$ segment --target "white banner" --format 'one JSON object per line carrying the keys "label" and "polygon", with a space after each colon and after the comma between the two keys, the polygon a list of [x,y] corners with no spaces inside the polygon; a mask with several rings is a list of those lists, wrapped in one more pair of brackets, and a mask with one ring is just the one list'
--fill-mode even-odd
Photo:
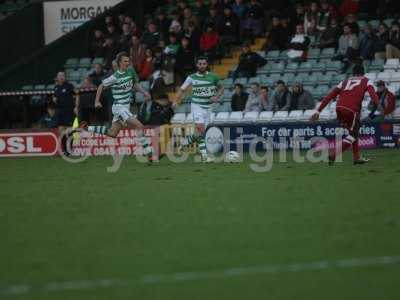
{"label": "white banner", "polygon": [[95,17],[119,3],[123,0],[83,0],[81,1],[60,1],[44,2],[43,6],[44,12],[44,20],[45,42],[47,44],[55,40],[65,34],[73,30],[89,20]]}

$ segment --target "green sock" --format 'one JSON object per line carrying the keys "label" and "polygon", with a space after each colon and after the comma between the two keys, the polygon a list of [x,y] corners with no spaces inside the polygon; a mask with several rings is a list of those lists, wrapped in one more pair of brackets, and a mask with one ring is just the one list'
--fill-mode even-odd
{"label": "green sock", "polygon": [[202,157],[203,157],[207,156],[207,152],[204,136],[200,136],[199,138],[198,136],[198,141],[197,141],[199,149],[199,151]]}

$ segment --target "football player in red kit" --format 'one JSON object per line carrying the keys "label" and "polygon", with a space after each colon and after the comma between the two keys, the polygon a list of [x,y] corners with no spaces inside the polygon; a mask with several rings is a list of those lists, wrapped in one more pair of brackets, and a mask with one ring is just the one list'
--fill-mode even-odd
{"label": "football player in red kit", "polygon": [[377,105],[379,105],[379,99],[374,89],[373,84],[368,78],[364,76],[364,70],[362,66],[356,65],[353,69],[353,76],[343,81],[330,92],[322,101],[316,113],[314,113],[310,119],[312,121],[317,121],[319,118],[319,113],[326,107],[329,102],[338,96],[337,104],[336,106],[337,118],[341,125],[349,131],[349,135],[343,138],[342,143],[342,147],[330,152],[329,157],[329,164],[331,165],[339,154],[352,146],[353,154],[353,160],[354,164],[365,164],[369,159],[361,158],[358,139],[360,124],[360,112],[365,93],[368,92],[373,102]]}

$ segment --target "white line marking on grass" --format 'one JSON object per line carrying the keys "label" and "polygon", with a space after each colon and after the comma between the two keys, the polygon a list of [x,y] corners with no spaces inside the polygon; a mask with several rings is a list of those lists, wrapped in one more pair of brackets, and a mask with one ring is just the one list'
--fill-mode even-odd
{"label": "white line marking on grass", "polygon": [[218,279],[259,275],[273,275],[287,273],[314,271],[333,269],[347,269],[370,266],[394,265],[400,263],[400,256],[383,256],[379,257],[357,258],[337,260],[328,260],[304,262],[282,265],[270,265],[232,268],[219,270],[207,271],[199,271],[185,272],[166,274],[159,274],[147,275],[135,278],[112,278],[51,282],[40,285],[28,284],[18,284],[6,286],[0,283],[0,296],[17,296],[26,294],[59,292],[66,291],[76,291],[102,289],[128,286],[135,285],[151,285],[165,283],[175,283],[185,281],[191,281],[211,279]]}

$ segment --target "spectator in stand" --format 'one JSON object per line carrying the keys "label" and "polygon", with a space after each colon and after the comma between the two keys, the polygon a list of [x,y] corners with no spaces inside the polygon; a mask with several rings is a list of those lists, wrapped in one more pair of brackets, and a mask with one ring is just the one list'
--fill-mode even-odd
{"label": "spectator in stand", "polygon": [[151,75],[153,73],[154,67],[154,60],[153,52],[151,48],[147,48],[145,51],[145,55],[144,59],[140,62],[138,66],[138,70],[139,76],[141,80],[148,80],[148,79]]}
{"label": "spectator in stand", "polygon": [[388,42],[386,46],[386,57],[387,59],[396,58],[400,58],[400,35],[399,24],[397,21],[393,21],[391,25],[391,29],[390,29]]}
{"label": "spectator in stand", "polygon": [[371,24],[368,23],[364,26],[363,33],[360,38],[360,43],[359,47],[360,51],[360,57],[364,60],[370,60],[374,59],[374,43],[375,45],[376,36],[371,25]]}
{"label": "spectator in stand", "polygon": [[194,6],[193,11],[193,15],[197,18],[199,27],[203,29],[204,21],[208,15],[208,9],[203,0],[196,0]]}
{"label": "spectator in stand", "polygon": [[336,17],[336,13],[334,8],[331,6],[327,0],[321,0],[320,3],[320,8],[316,18],[317,24],[317,30],[322,31],[326,30],[331,21],[332,17]]}
{"label": "spectator in stand", "polygon": [[263,33],[263,29],[264,21],[263,23],[264,15],[264,11],[262,7],[258,1],[256,0],[250,0],[244,21],[241,23],[243,24],[242,28],[244,36],[245,37],[260,37]]}
{"label": "spectator in stand", "polygon": [[95,30],[94,35],[94,37],[91,43],[90,49],[90,53],[92,58],[97,57],[103,57],[104,53],[103,52],[103,46],[104,42],[105,42],[103,33],[99,30]]}
{"label": "spectator in stand", "polygon": [[111,24],[107,26],[107,28],[106,37],[109,38],[113,39],[113,41],[116,45],[117,44],[119,40],[119,36],[120,36],[116,29],[115,25]]}
{"label": "spectator in stand", "polygon": [[103,46],[103,50],[105,62],[105,67],[108,69],[110,69],[113,61],[119,51],[119,48],[112,37],[107,37]]}
{"label": "spectator in stand", "polygon": [[310,41],[309,37],[305,35],[304,29],[303,25],[300,24],[296,26],[296,32],[294,36],[292,38],[289,45],[289,50],[287,54],[290,60],[294,62],[304,61],[306,57],[307,52]]}
{"label": "spectator in stand", "polygon": [[311,2],[309,7],[306,12],[305,16],[304,25],[304,29],[306,32],[312,20],[316,21],[318,17],[319,11],[318,3],[316,1],[312,1],[314,2]]}
{"label": "spectator in stand", "polygon": [[315,107],[315,102],[310,92],[304,89],[302,84],[298,82],[297,82],[293,85],[292,90],[292,96],[290,104],[290,109],[288,110],[301,110],[314,109]]}
{"label": "spectator in stand", "polygon": [[310,41],[309,48],[313,48],[317,46],[319,44],[320,36],[321,33],[320,32],[317,28],[316,20],[312,19],[307,29],[307,32],[305,32],[305,35],[308,37]]}
{"label": "spectator in stand", "polygon": [[105,77],[106,73],[103,68],[102,64],[96,63],[98,64],[94,64],[94,69],[89,75],[91,81],[95,86],[99,86],[102,82],[103,78]]}
{"label": "spectator in stand", "polygon": [[386,46],[388,42],[389,36],[388,29],[387,25],[383,22],[381,22],[378,28],[378,31],[376,35],[376,39],[374,40],[374,44],[373,46],[375,59],[385,59],[386,57]]}
{"label": "spectator in stand", "polygon": [[[396,100],[395,95],[388,90],[385,85],[385,82],[381,81],[377,81],[377,94],[380,100],[380,103],[379,107],[371,102],[369,107],[371,111],[369,115],[370,120],[371,119],[383,119],[391,115],[395,109],[396,105]],[[381,114],[377,116],[375,113],[378,110]]]}
{"label": "spectator in stand", "polygon": [[242,48],[242,52],[239,58],[239,61],[237,69],[233,72],[232,76],[233,80],[236,80],[236,78],[241,77],[247,77],[247,78],[256,76],[257,68],[262,66],[266,64],[267,62],[265,59],[258,54],[252,51],[249,44],[244,44]]}
{"label": "spectator in stand", "polygon": [[359,11],[359,0],[344,0],[340,6],[339,9],[339,11],[342,17],[345,17],[349,15],[349,14],[353,14],[356,15]]}
{"label": "spectator in stand", "polygon": [[272,97],[273,93],[269,89],[267,86],[262,86],[260,90],[261,102],[262,107],[262,111],[273,111],[273,101]]}
{"label": "spectator in stand", "polygon": [[337,54],[332,60],[341,60],[344,64],[344,69],[341,71],[345,72],[348,68],[350,64],[358,55],[359,41],[356,35],[352,31],[351,27],[346,23],[343,28],[343,33],[339,39]]}
{"label": "spectator in stand", "polygon": [[203,26],[204,31],[208,25],[209,24],[213,24],[217,27],[215,28],[220,28],[223,21],[222,18],[222,16],[220,15],[218,10],[212,6],[210,6],[209,14],[207,18],[205,20]]}
{"label": "spectator in stand", "polygon": [[178,8],[178,9],[182,14],[185,8],[186,9],[188,6],[187,2],[184,0],[179,0],[177,4]]}
{"label": "spectator in stand", "polygon": [[224,48],[228,48],[237,43],[239,35],[239,27],[240,25],[239,20],[235,14],[233,14],[231,9],[228,5],[224,9],[224,14],[222,18],[221,26],[218,30],[221,36],[221,41],[224,47]]}
{"label": "spectator in stand", "polygon": [[188,29],[185,33],[185,37],[189,40],[190,46],[190,47],[196,56],[199,52],[200,48],[200,42],[201,34],[200,30],[196,27],[194,23],[189,23]]}
{"label": "spectator in stand", "polygon": [[47,106],[47,113],[43,116],[40,119],[38,123],[39,127],[42,128],[57,128],[56,109],[56,107],[54,103],[49,103]]}
{"label": "spectator in stand", "polygon": [[295,29],[297,24],[304,24],[305,20],[305,8],[302,3],[298,3],[297,2],[296,7],[294,14],[290,17],[290,26],[294,32]]}
{"label": "spectator in stand", "polygon": [[210,0],[210,2],[209,7],[216,10],[218,14],[219,13],[221,12],[221,6],[219,2],[219,0]]}
{"label": "spectator in stand", "polygon": [[171,24],[171,23],[165,15],[164,11],[162,9],[158,9],[160,10],[157,10],[157,17],[155,21],[156,26],[160,29],[161,37],[161,39],[165,39],[168,37],[169,33],[169,28]]}
{"label": "spectator in stand", "polygon": [[131,34],[133,35],[137,35],[139,38],[141,35],[141,31],[139,27],[136,23],[131,20],[131,17],[127,17],[124,19],[129,20],[130,18],[131,22],[125,22],[128,24],[132,24],[130,25],[131,29]]}
{"label": "spectator in stand", "polygon": [[357,22],[357,18],[356,15],[352,14],[350,14],[346,16],[345,20],[345,24],[348,24],[351,28],[353,33],[357,35],[358,38],[360,32],[360,28]]}
{"label": "spectator in stand", "polygon": [[167,55],[171,55],[176,56],[176,55],[178,51],[180,46],[177,40],[177,38],[175,34],[171,33],[169,36],[169,42],[168,46],[165,47],[164,52]]}
{"label": "spectator in stand", "polygon": [[122,26],[122,33],[120,37],[119,38],[120,50],[128,52],[131,45],[131,39],[132,35],[131,32],[131,28],[129,24],[125,23]]}
{"label": "spectator in stand", "polygon": [[199,26],[199,23],[197,18],[192,14],[192,10],[188,7],[184,9],[183,14],[183,21],[182,19],[183,30],[187,30],[189,26],[189,23],[192,23],[196,25],[194,26]]}
{"label": "spectator in stand", "polygon": [[258,112],[262,111],[263,106],[262,105],[262,100],[260,91],[260,87],[258,83],[253,83],[252,85],[251,83],[251,88],[245,107],[245,112]]}
{"label": "spectator in stand", "polygon": [[125,19],[125,15],[123,14],[119,14],[117,18],[118,24],[117,22],[117,26],[122,28],[122,27],[125,22],[124,23]]}
{"label": "spectator in stand", "polygon": [[242,84],[237,83],[235,86],[234,92],[231,99],[231,107],[232,111],[244,111],[245,109],[249,94],[244,91],[244,88]]}
{"label": "spectator in stand", "polygon": [[114,23],[113,17],[109,15],[110,16],[106,16],[105,19],[105,24],[107,28],[109,25],[113,25]]}
{"label": "spectator in stand", "polygon": [[241,20],[243,20],[245,17],[247,13],[247,5],[243,3],[243,0],[235,0],[233,4],[232,5],[232,10],[235,15]]}
{"label": "spectator in stand", "polygon": [[179,78],[179,83],[183,82],[184,79],[195,70],[195,63],[194,65],[195,56],[193,51],[190,45],[189,39],[185,37],[181,40],[181,44],[176,55],[175,70]]}
{"label": "spectator in stand", "polygon": [[286,86],[284,81],[280,80],[278,80],[276,84],[275,92],[273,96],[273,110],[276,111],[288,111],[290,108],[291,100],[292,96],[291,93]]}
{"label": "spectator in stand", "polygon": [[289,40],[289,35],[290,37],[289,31],[287,27],[286,28],[282,26],[281,21],[276,15],[272,19],[272,27],[270,31],[266,33],[266,52],[274,50],[283,50],[287,48]]}
{"label": "spectator in stand", "polygon": [[94,91],[90,92],[83,92],[79,94],[79,95],[78,118],[79,122],[85,122],[89,124],[90,122],[90,114],[94,112],[95,110],[94,104],[95,100],[95,91],[96,87],[92,82],[89,76],[84,79],[82,86],[81,84],[81,89],[91,89]]}
{"label": "spectator in stand", "polygon": [[142,62],[145,56],[145,52],[146,48],[140,42],[139,36],[133,35],[131,39],[131,47],[129,52],[130,54],[131,64],[132,62],[133,67],[137,69],[139,65],[140,62]]}
{"label": "spectator in stand", "polygon": [[332,18],[330,22],[330,24],[327,29],[324,30],[321,34],[319,42],[319,47],[323,49],[324,48],[337,48],[338,44],[338,41],[341,35],[341,30],[339,26],[336,18]]}
{"label": "spectator in stand", "polygon": [[145,31],[141,39],[141,43],[142,43],[148,48],[152,48],[157,46],[160,39],[160,34],[155,23],[152,22],[148,24],[147,31]]}
{"label": "spectator in stand", "polygon": [[207,25],[206,30],[202,35],[200,39],[200,50],[202,51],[202,55],[206,56],[209,60],[209,61],[213,61],[217,56],[218,45],[220,40],[219,35],[214,29],[214,24],[211,23]]}

